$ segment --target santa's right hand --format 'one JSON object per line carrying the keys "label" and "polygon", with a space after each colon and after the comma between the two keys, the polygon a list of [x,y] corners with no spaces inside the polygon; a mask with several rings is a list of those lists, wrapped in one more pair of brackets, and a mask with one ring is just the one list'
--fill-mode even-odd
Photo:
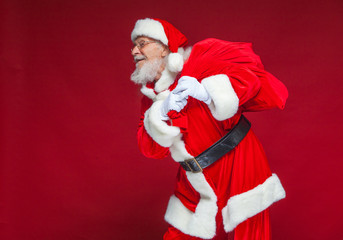
{"label": "santa's right hand", "polygon": [[171,92],[168,96],[163,102],[161,106],[161,119],[164,120],[169,120],[168,112],[172,110],[176,110],[174,111],[179,112],[186,106],[187,102],[187,99],[183,97],[181,93],[177,94]]}

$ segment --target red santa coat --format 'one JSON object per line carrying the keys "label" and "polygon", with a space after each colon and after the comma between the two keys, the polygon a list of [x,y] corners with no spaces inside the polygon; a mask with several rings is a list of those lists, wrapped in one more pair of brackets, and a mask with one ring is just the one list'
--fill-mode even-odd
{"label": "red santa coat", "polygon": [[[170,153],[174,160],[178,162],[197,156],[226,134],[238,121],[243,111],[256,111],[276,107],[283,108],[287,95],[287,91],[283,84],[271,75],[265,72],[258,56],[253,53],[249,44],[227,42],[214,39],[208,39],[194,45],[191,54],[180,75],[195,76],[209,93],[213,102],[208,106],[204,103],[190,97],[186,106],[180,113],[173,111],[169,114],[171,121],[167,122],[160,120],[160,106],[171,90],[175,88],[178,82],[173,80],[176,75],[165,70],[161,78],[156,84],[142,88],[142,92],[146,95],[142,101],[142,115],[137,134],[139,148],[145,156],[153,158],[164,158]],[[237,147],[200,173],[187,172],[180,167],[178,172],[176,188],[174,194],[170,199],[165,217],[166,221],[184,233],[189,235],[207,239],[213,238],[216,232],[216,216],[218,212],[222,215],[225,232],[232,231],[237,225],[267,208],[273,203],[285,197],[285,193],[277,176],[270,171],[262,146],[251,129]]]}

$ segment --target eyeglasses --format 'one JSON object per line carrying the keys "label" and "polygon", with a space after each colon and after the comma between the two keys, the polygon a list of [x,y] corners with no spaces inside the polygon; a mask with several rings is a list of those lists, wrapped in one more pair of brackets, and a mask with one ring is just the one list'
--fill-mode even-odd
{"label": "eyeglasses", "polygon": [[151,43],[155,43],[157,41],[143,41],[139,42],[133,45],[132,49],[131,47],[131,53],[136,46],[139,50],[140,50],[146,46],[147,45]]}

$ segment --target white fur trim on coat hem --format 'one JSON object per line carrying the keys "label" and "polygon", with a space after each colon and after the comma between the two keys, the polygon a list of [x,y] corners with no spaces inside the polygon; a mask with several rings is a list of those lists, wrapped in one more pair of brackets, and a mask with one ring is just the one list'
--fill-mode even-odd
{"label": "white fur trim on coat hem", "polygon": [[220,121],[230,118],[235,115],[238,110],[239,103],[239,99],[236,94],[231,84],[228,76],[224,74],[217,75],[211,76],[203,79],[201,83],[205,88],[209,94],[212,99],[212,101],[209,106],[213,117]]}
{"label": "white fur trim on coat hem", "polygon": [[178,198],[174,194],[170,199],[165,217],[165,220],[170,224],[184,233],[189,235],[205,239],[211,239],[215,236],[216,232],[216,219],[215,219],[218,209],[216,202],[217,202],[217,198],[213,190],[209,184],[202,173],[196,173],[186,172],[188,180],[194,188],[200,195],[200,200],[196,208],[195,213],[186,208]]}
{"label": "white fur trim on coat hem", "polygon": [[225,232],[229,232],[235,229],[238,225],[246,220],[251,217],[261,212],[266,209],[275,202],[285,198],[285,192],[277,175],[273,174],[272,176],[267,179],[264,183],[259,185],[251,190],[235,196],[231,197],[228,201],[227,205],[222,209],[222,213]]}
{"label": "white fur trim on coat hem", "polygon": [[169,149],[172,157],[176,162],[180,162],[184,161],[188,159],[192,159],[194,157],[190,154],[189,154],[185,147],[185,144],[181,137],[184,136],[180,133],[174,140],[173,144],[171,145]]}

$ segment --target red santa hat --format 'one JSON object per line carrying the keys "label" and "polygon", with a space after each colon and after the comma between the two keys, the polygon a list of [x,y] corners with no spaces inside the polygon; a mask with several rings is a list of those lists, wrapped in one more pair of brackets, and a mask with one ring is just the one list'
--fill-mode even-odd
{"label": "red santa hat", "polygon": [[140,36],[144,36],[155,39],[159,41],[168,46],[171,52],[168,56],[167,67],[171,72],[179,72],[183,69],[184,60],[182,54],[184,51],[183,46],[187,45],[188,41],[186,37],[177,29],[173,25],[166,21],[159,19],[153,19],[148,18],[142,19],[137,21],[133,30],[131,34],[131,40],[133,41]]}

